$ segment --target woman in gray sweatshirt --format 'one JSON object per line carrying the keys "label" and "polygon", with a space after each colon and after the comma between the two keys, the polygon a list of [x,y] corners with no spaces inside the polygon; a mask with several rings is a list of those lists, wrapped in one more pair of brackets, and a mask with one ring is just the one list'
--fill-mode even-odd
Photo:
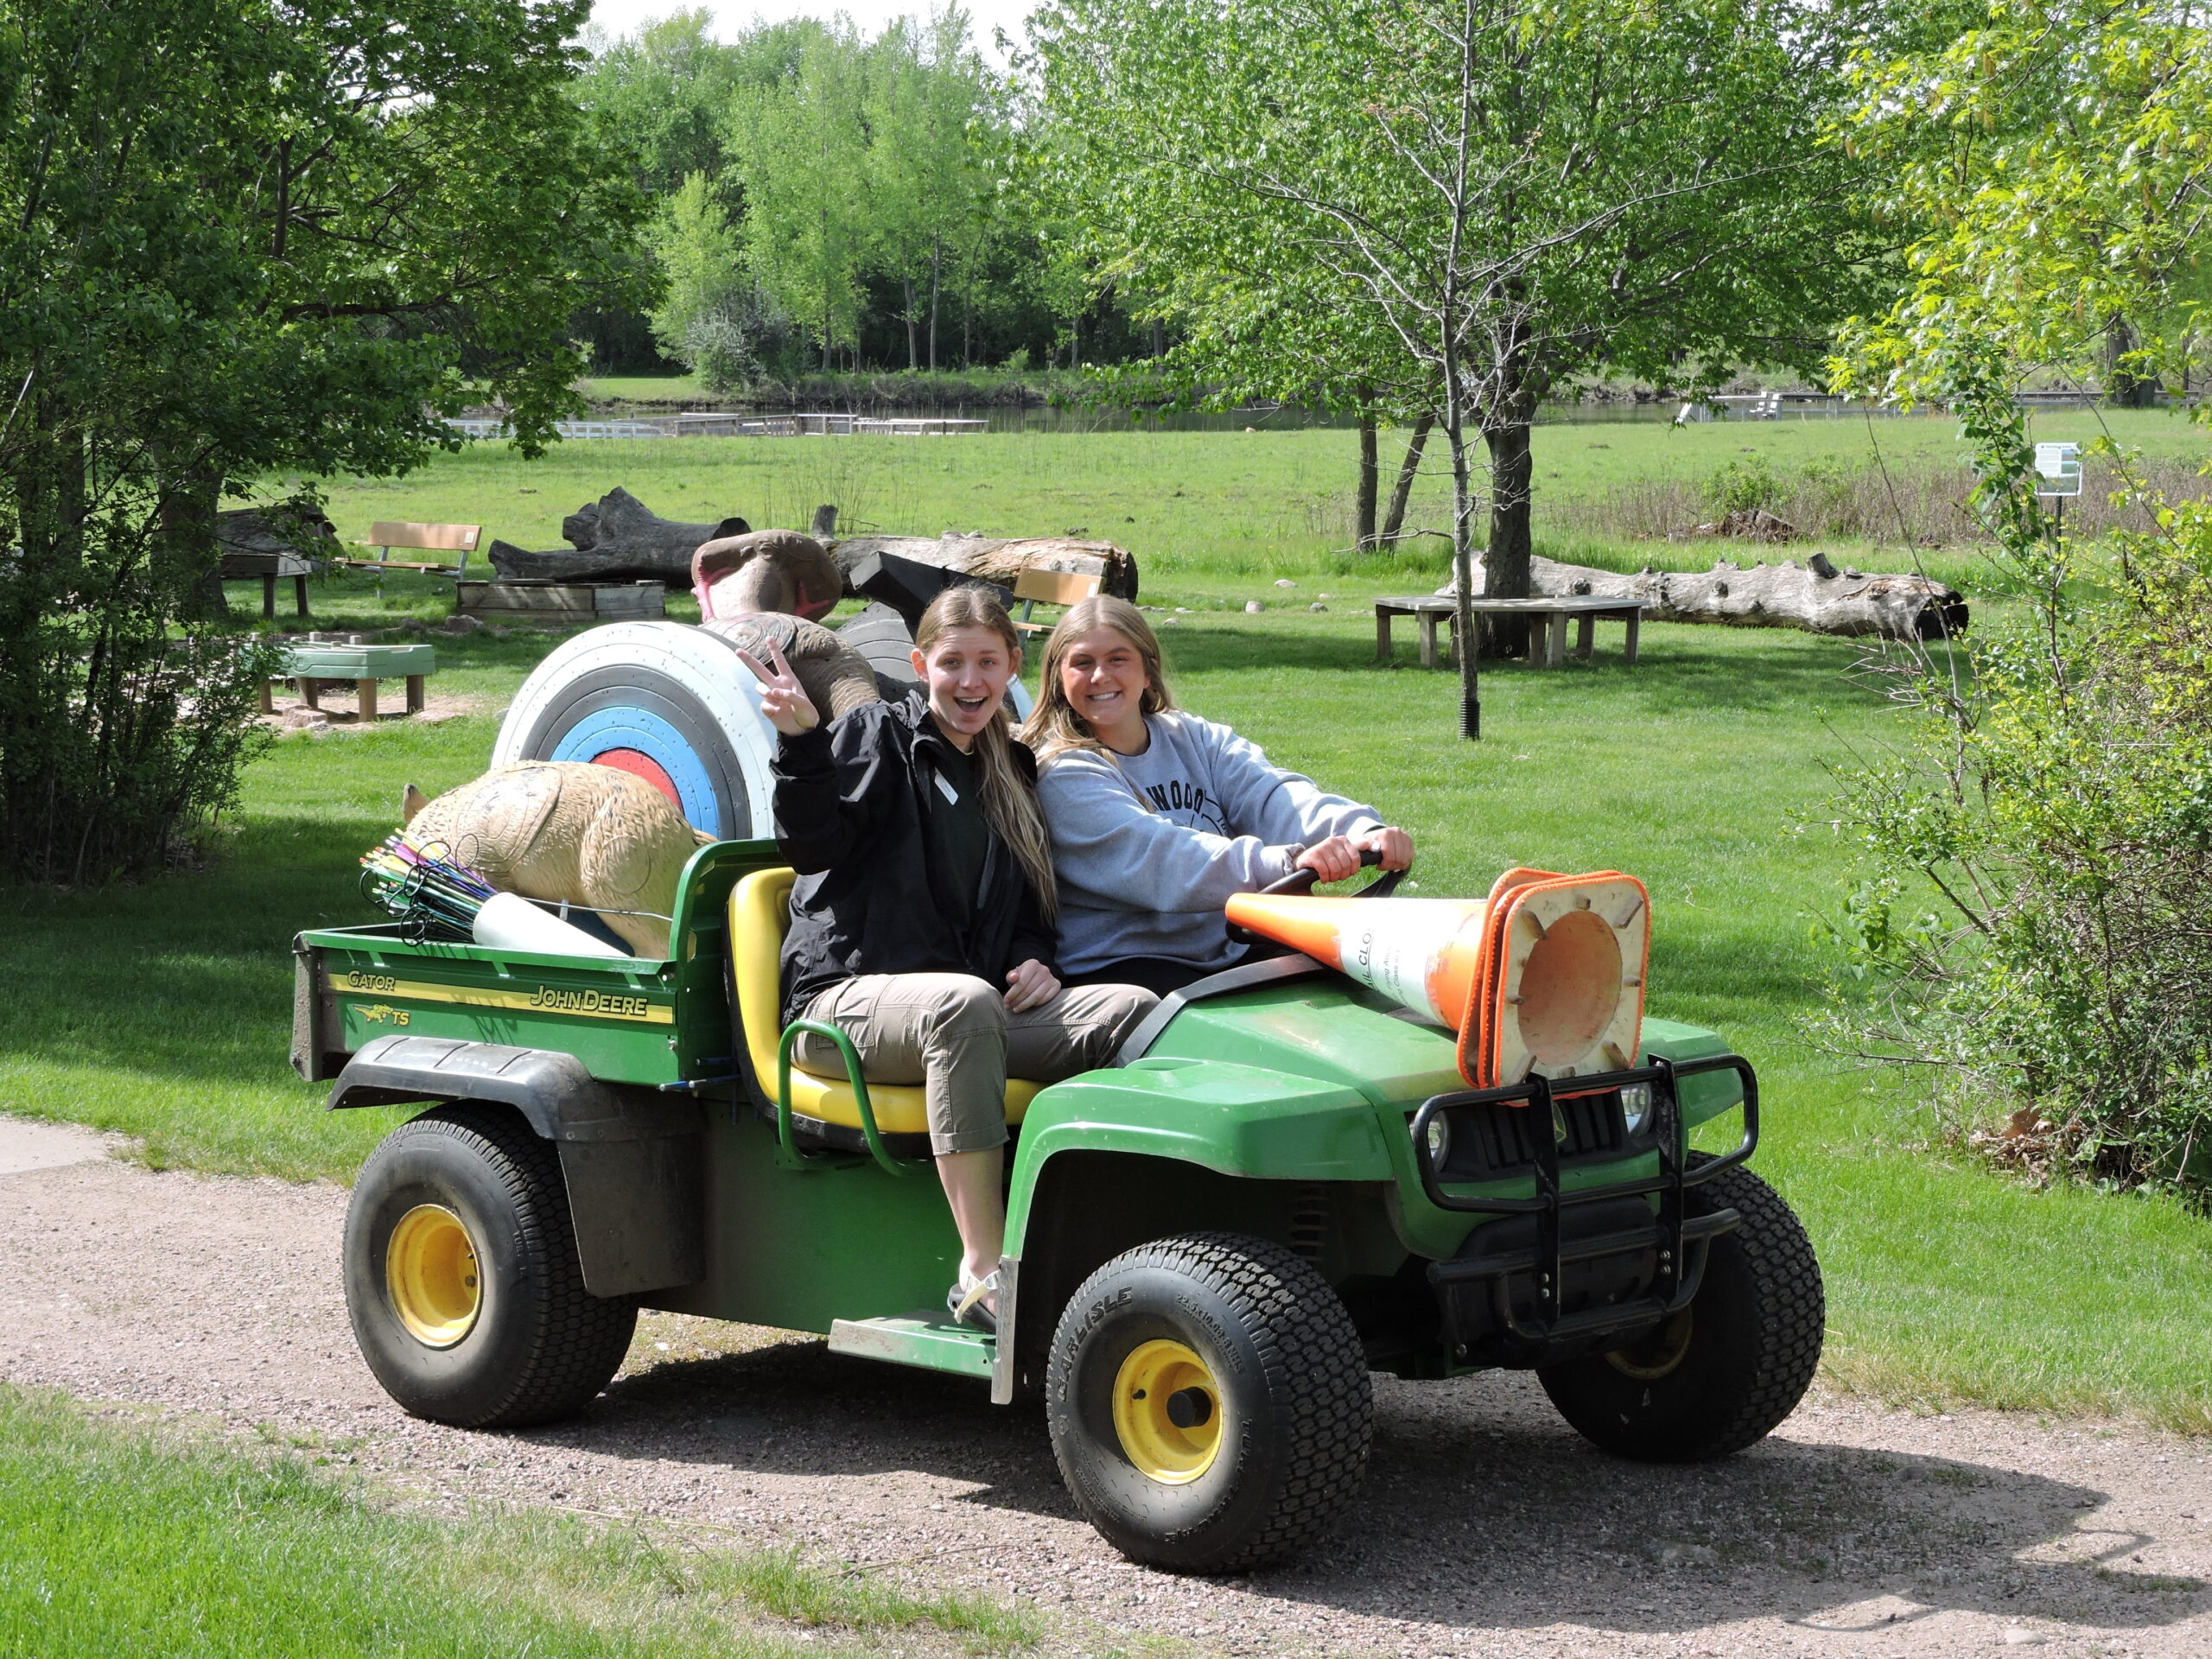
{"label": "woman in gray sweatshirt", "polygon": [[1364,850],[1379,854],[1385,868],[1406,868],[1414,853],[1409,837],[1370,808],[1323,791],[1306,777],[1273,766],[1260,749],[1227,728],[1177,710],[1163,675],[1159,641],[1139,610],[1120,599],[1100,596],[1077,602],[1057,626],[1046,647],[1039,701],[1021,735],[1039,756],[1039,791],[1060,891],[1059,964],[1067,983],[1137,983],[1162,995],[1239,963],[1250,949],[1230,940],[1223,910],[1231,894],[1258,889],[1303,867],[1327,882],[1352,875]]}

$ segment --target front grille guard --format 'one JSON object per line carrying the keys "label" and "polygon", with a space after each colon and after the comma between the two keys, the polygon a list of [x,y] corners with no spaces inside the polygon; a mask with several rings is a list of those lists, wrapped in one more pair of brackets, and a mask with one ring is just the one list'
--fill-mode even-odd
{"label": "front grille guard", "polygon": [[[1694,1217],[1685,1215],[1684,1193],[1748,1160],[1758,1141],[1758,1088],[1752,1065],[1740,1056],[1728,1054],[1677,1062],[1658,1057],[1648,1066],[1573,1079],[1564,1090],[1555,1090],[1552,1080],[1533,1074],[1517,1084],[1433,1096],[1414,1114],[1411,1125],[1413,1159],[1429,1202],[1452,1212],[1535,1217],[1534,1248],[1487,1257],[1434,1262],[1427,1271],[1437,1291],[1469,1281],[1490,1280],[1499,1325],[1526,1343],[1556,1344],[1656,1322],[1681,1310],[1697,1293],[1711,1239],[1740,1224],[1732,1208]],[[1570,1192],[1563,1191],[1559,1147],[1551,1132],[1534,1135],[1535,1197],[1527,1198],[1460,1196],[1447,1192],[1430,1156],[1427,1131],[1438,1113],[1495,1103],[1514,1103],[1536,1112],[1548,1127],[1557,1091],[1580,1096],[1639,1084],[1651,1085],[1649,1142],[1661,1161],[1658,1174]],[[1741,1141],[1734,1149],[1691,1166],[1676,1084],[1683,1078],[1724,1069],[1737,1072],[1743,1087]],[[1560,1314],[1565,1265],[1653,1249],[1658,1251],[1653,1293],[1630,1302]],[[1615,1199],[1656,1195],[1660,1205],[1653,1226],[1580,1242],[1563,1254],[1560,1216],[1567,1209]],[[1525,1318],[1513,1307],[1510,1284],[1514,1274],[1533,1274],[1539,1313]]]}

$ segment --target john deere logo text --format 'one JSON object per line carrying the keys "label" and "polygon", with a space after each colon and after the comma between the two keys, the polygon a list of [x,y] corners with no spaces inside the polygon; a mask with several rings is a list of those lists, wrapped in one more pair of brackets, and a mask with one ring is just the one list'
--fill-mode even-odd
{"label": "john deere logo text", "polygon": [[617,995],[596,990],[581,990],[539,985],[528,995],[527,1007],[543,1010],[638,1020],[651,1019],[652,1004],[643,996]]}

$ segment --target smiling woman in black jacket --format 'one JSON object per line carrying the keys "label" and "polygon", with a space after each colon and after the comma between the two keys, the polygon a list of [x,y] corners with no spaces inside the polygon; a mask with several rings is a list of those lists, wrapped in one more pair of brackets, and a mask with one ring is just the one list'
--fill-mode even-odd
{"label": "smiling woman in black jacket", "polygon": [[[904,702],[862,705],[826,728],[779,652],[770,667],[740,653],[763,685],[761,710],[780,734],[773,767],[779,848],[798,874],[782,960],[784,1016],[835,1024],[853,1041],[868,1081],[924,1085],[935,1160],[963,1244],[963,1264],[948,1302],[958,1317],[989,1326],[995,1321],[995,1271],[1003,1250],[1004,1087],[1007,1076],[1052,1082],[1104,1064],[1157,1001],[1149,992],[1120,984],[1063,989],[1053,962],[1054,887],[1047,840],[1035,801],[1033,758],[1012,735],[1003,701],[1021,663],[1018,633],[988,590],[963,586],[939,594],[918,625],[912,662],[924,686]],[[795,1050],[807,1069],[835,1073],[840,1063],[832,1044],[807,1033]]]}

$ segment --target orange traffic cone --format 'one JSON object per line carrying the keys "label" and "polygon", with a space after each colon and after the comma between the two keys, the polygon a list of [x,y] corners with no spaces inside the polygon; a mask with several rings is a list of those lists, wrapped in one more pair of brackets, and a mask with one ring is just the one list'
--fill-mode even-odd
{"label": "orange traffic cone", "polygon": [[1499,876],[1487,899],[1366,899],[1241,893],[1229,900],[1229,920],[1299,950],[1456,1032],[1461,1075],[1476,1088],[1521,1082],[1533,1072],[1558,1080],[1634,1065],[1639,1046],[1649,937],[1649,898],[1641,882],[1615,871],[1571,876],[1517,868]]}

